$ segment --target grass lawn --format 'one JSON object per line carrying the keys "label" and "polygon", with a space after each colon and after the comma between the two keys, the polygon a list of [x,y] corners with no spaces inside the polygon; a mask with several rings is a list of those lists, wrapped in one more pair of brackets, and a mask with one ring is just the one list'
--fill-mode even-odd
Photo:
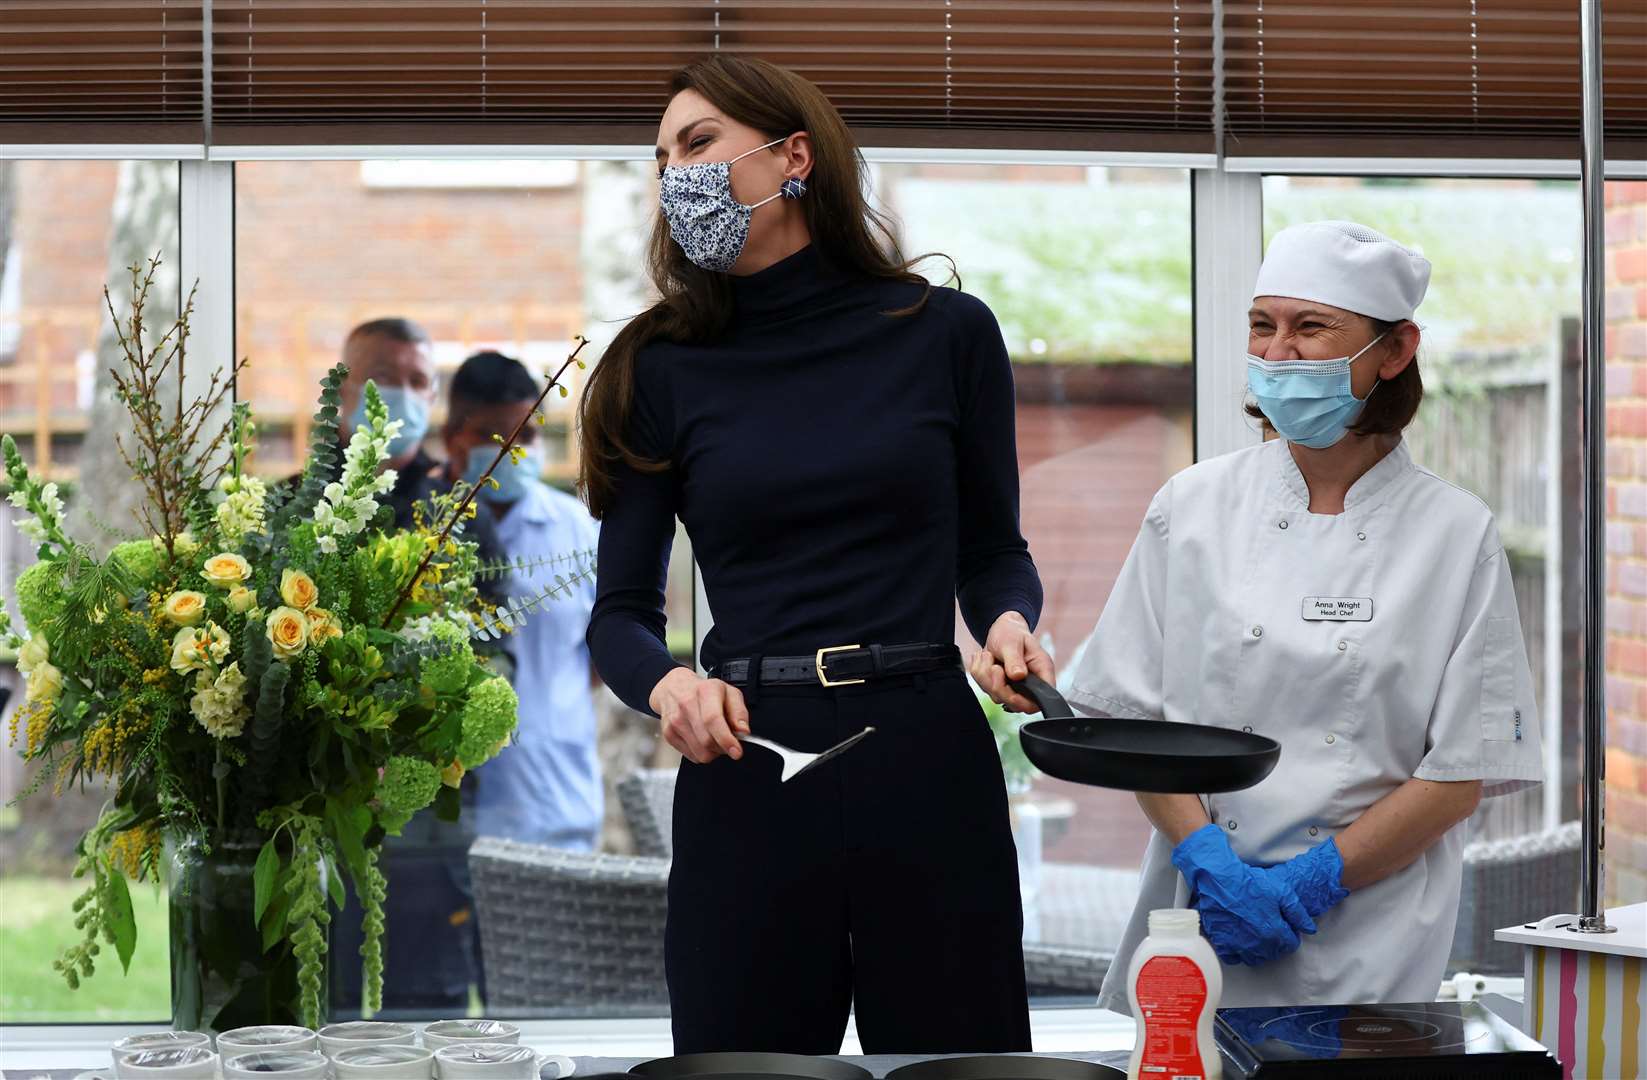
{"label": "grass lawn", "polygon": [[137,944],[129,973],[123,974],[113,947],[104,943],[95,974],[72,991],[51,965],[62,949],[80,939],[73,925],[72,903],[83,887],[80,882],[45,877],[0,875],[0,1023],[130,1021],[166,1022],[170,1015],[166,898],[151,885],[132,885],[131,893],[138,929]]}

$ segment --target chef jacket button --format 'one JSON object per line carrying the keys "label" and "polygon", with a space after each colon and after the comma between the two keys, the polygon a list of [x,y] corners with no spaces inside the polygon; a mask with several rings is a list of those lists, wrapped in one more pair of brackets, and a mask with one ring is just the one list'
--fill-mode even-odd
{"label": "chef jacket button", "polygon": [[1332,734],[1327,734],[1324,741],[1328,744],[1334,744],[1336,741],[1336,737]]}
{"label": "chef jacket button", "polygon": [[1235,831],[1237,828],[1237,823],[1233,820],[1228,821],[1228,827],[1230,831]]}
{"label": "chef jacket button", "polygon": [[1365,541],[1367,538],[1366,532],[1357,532],[1357,537],[1359,541]]}
{"label": "chef jacket button", "polygon": [[1308,830],[1308,834],[1313,837],[1318,835],[1319,831],[1317,827],[1311,826]]}
{"label": "chef jacket button", "polygon": [[1513,718],[1518,721],[1522,718],[1521,710],[1515,709],[1513,713]]}
{"label": "chef jacket button", "polygon": [[1261,638],[1263,634],[1263,630],[1262,626],[1255,626],[1251,628],[1251,633],[1254,638]]}
{"label": "chef jacket button", "polygon": [[1253,733],[1253,727],[1249,725],[1248,726],[1244,726],[1242,730],[1246,733]]}
{"label": "chef jacket button", "polygon": [[1278,527],[1283,530],[1285,530],[1290,526],[1286,520],[1282,520],[1278,523]]}
{"label": "chef jacket button", "polygon": [[1338,651],[1347,651],[1348,646],[1346,641],[1340,641],[1337,645]]}

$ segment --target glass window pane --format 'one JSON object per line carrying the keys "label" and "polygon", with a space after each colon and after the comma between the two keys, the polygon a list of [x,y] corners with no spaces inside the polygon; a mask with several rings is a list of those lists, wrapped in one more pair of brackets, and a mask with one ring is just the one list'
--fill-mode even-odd
{"label": "glass window pane", "polygon": [[[1185,170],[1010,166],[887,166],[879,168],[881,195],[902,224],[906,252],[940,251],[953,259],[963,287],[988,302],[1001,326],[1014,368],[1022,527],[1043,582],[1045,600],[1038,635],[1064,673],[1090,634],[1157,488],[1193,460],[1190,184]],[[1015,719],[990,706],[1008,773],[1020,862],[1032,996],[1037,1004],[1092,1002],[1104,964],[1076,962],[1083,950],[1113,953],[1137,896],[1138,870],[1150,828],[1132,795],[1032,776],[1011,733]],[[922,270],[940,282],[947,268],[933,259]],[[973,649],[971,635],[957,618],[956,642]]]}
{"label": "glass window pane", "polygon": [[[99,552],[145,532],[133,513],[139,492],[115,445],[115,434],[130,427],[111,393],[107,370],[120,354],[101,292],[106,282],[120,310],[131,286],[125,268],[157,255],[162,260],[148,307],[150,324],[165,327],[178,304],[178,168],[175,162],[91,161],[0,161],[0,429],[13,437],[38,477],[55,480],[63,489],[70,535]],[[130,890],[139,934],[130,972],[124,975],[110,947],[96,959],[96,973],[72,991],[51,966],[65,948],[80,942],[71,905],[86,883],[72,880],[76,843],[112,794],[101,776],[54,793],[54,763],[27,765],[20,754],[30,741],[26,722],[13,726],[24,695],[14,656],[0,657],[0,685],[10,692],[7,709],[13,749],[0,754],[0,956],[5,957],[0,986],[0,1022],[165,1021],[170,1014],[166,894],[154,886],[134,884]],[[0,600],[17,620],[16,576],[35,561],[35,547],[15,529],[20,512],[0,503]]]}
{"label": "glass window pane", "polygon": [[[238,350],[251,361],[237,388],[259,421],[258,473],[289,477],[301,464],[319,378],[341,359],[351,330],[373,319],[404,318],[426,333],[435,382],[421,467],[448,480],[469,449],[446,443],[455,374],[466,358],[489,349],[521,361],[535,379],[558,370],[578,333],[592,339],[582,355],[592,365],[616,331],[647,302],[641,249],[656,196],[652,169],[643,162],[402,161],[241,163],[236,170],[236,319]],[[473,774],[476,801],[534,774],[541,790],[514,802],[519,817],[508,821],[471,805],[456,832],[430,824],[388,844],[387,1014],[463,1014],[482,1002],[474,901],[463,858],[468,838],[491,822],[517,838],[536,837],[560,847],[632,852],[647,838],[635,835],[616,786],[638,769],[674,764],[651,719],[626,708],[604,686],[590,690],[586,656],[576,656],[586,626],[576,604],[550,604],[544,611],[568,644],[554,655],[583,671],[533,669],[537,696],[524,689],[525,660],[514,676],[525,700],[517,742]],[[548,425],[533,428],[549,483],[569,491],[575,478],[577,445],[572,420],[584,375],[575,367],[567,372],[568,397],[552,393],[544,404]],[[671,557],[666,597],[669,647],[683,660],[692,657],[692,559],[683,530]],[[358,1010],[360,969],[352,951],[351,911],[333,925],[333,1015],[348,1016]],[[595,993],[573,1001],[535,993],[528,1012],[616,1012],[617,999]],[[655,997],[630,995],[623,1008],[662,1011],[661,970]],[[519,1001],[517,984],[486,996],[492,1001]],[[386,367],[378,381],[392,385],[402,377]],[[468,425],[473,412],[462,406],[456,420]],[[370,349],[356,363],[379,363]],[[517,528],[508,543],[528,542]]]}
{"label": "glass window pane", "polygon": [[[1494,512],[1508,555],[1547,748],[1545,784],[1483,802],[1470,824],[1460,922],[1449,969],[1515,977],[1521,972],[1520,950],[1491,942],[1496,927],[1573,908],[1577,891],[1576,825],[1579,784],[1578,732],[1582,673],[1578,579],[1580,501],[1579,432],[1580,199],[1576,183],[1564,181],[1269,176],[1264,180],[1265,238],[1290,224],[1327,218],[1360,222],[1420,251],[1434,267],[1427,297],[1417,314],[1425,400],[1406,437],[1416,462],[1479,496]],[[1485,870],[1488,859],[1514,849],[1524,852],[1508,886]],[[1483,891],[1490,888],[1506,907],[1488,903]]]}

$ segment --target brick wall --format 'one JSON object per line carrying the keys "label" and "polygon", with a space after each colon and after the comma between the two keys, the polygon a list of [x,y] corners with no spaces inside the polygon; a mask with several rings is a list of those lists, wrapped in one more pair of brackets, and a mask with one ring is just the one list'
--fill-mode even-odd
{"label": "brick wall", "polygon": [[1606,187],[1607,441],[1607,643],[1606,656],[1608,720],[1607,781],[1607,903],[1617,904],[1647,901],[1647,182],[1614,182]]}

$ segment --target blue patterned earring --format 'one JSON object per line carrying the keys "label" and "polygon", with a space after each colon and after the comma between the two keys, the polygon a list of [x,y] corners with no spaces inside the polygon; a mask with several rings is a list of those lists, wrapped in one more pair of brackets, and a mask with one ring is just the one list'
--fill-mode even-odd
{"label": "blue patterned earring", "polygon": [[798,177],[787,178],[781,185],[779,194],[783,197],[788,199],[797,200],[804,196],[807,190],[806,182]]}

